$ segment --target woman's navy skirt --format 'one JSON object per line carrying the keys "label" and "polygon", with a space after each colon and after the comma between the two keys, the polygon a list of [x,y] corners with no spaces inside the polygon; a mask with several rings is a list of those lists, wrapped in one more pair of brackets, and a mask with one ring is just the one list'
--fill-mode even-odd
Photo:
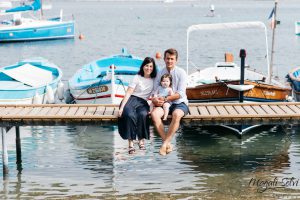
{"label": "woman's navy skirt", "polygon": [[150,122],[148,112],[149,114],[149,109],[150,109],[148,104],[147,101],[141,98],[131,95],[126,104],[124,107],[122,115],[118,120],[118,129],[120,136],[124,139],[136,140],[137,139],[149,139],[150,136],[149,131]]}

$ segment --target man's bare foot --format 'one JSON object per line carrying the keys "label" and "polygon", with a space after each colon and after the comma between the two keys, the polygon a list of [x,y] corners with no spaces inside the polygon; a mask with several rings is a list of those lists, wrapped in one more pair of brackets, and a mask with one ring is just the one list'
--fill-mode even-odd
{"label": "man's bare foot", "polygon": [[166,150],[167,155],[168,154],[172,152],[173,150],[173,145],[172,144],[168,144]]}
{"label": "man's bare foot", "polygon": [[159,151],[159,154],[163,156],[165,156],[167,153],[167,146],[166,145],[162,145]]}

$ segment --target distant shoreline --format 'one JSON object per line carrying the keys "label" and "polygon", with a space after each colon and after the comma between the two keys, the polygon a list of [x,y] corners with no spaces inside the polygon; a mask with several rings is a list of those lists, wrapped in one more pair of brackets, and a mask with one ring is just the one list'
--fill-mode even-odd
{"label": "distant shoreline", "polygon": [[[65,0],[63,1],[80,2],[158,2],[166,4],[172,4],[178,2],[200,2],[206,2],[209,0],[174,0],[171,2],[165,2],[165,0]],[[252,0],[253,1],[269,2],[269,1],[273,2],[275,0]],[[237,0],[215,0],[218,1],[239,1]],[[53,0],[56,1],[61,1],[59,0]],[[248,1],[252,1],[250,0],[248,0]],[[282,0],[285,1],[287,0]]]}

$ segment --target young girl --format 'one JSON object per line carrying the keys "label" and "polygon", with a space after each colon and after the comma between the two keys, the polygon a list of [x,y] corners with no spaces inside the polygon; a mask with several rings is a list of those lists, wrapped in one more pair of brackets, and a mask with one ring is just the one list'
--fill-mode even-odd
{"label": "young girl", "polygon": [[[162,97],[166,98],[168,96],[173,95],[172,84],[172,76],[169,74],[164,74],[161,78],[160,83],[160,87],[159,85],[157,89],[154,93],[154,97]],[[170,106],[171,106],[171,102],[167,101],[166,100],[162,107],[164,111],[163,120],[167,120],[168,115]]]}

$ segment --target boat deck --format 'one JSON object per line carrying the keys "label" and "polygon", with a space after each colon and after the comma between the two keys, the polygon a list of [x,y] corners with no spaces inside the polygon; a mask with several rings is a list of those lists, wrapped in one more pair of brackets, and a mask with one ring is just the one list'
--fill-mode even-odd
{"label": "boat deck", "polygon": [[[193,103],[189,104],[190,113],[182,119],[183,124],[200,125],[233,124],[285,124],[296,123],[300,121],[300,102],[283,102],[277,103],[271,102],[273,103],[198,103],[200,104]],[[54,104],[48,105],[43,104],[39,105],[0,105],[0,126],[43,125],[54,125],[75,124],[79,125],[100,124],[116,124],[118,117],[118,105],[88,104],[89,105],[80,104]]]}

